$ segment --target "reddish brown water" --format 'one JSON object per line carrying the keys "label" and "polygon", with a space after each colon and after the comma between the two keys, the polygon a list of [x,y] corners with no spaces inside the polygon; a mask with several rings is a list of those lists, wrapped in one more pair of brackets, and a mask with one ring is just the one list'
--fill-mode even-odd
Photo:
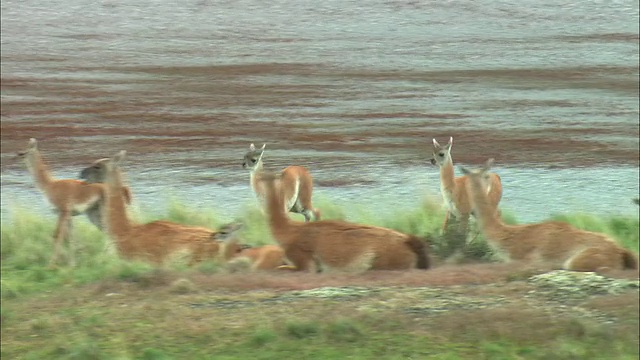
{"label": "reddish brown water", "polygon": [[216,4],[203,1],[145,7],[141,1],[109,2],[69,1],[57,6],[31,1],[2,1],[2,91],[1,157],[3,218],[8,204],[33,203],[36,209],[46,208],[23,167],[11,158],[34,136],[56,175],[71,178],[87,163],[126,148],[128,155],[126,167],[140,206],[154,210],[171,195],[194,207],[212,207],[228,218],[253,201],[241,160],[250,143],[267,143],[266,166],[274,170],[292,164],[308,165],[316,180],[318,195],[346,207],[353,203],[395,211],[414,207],[425,193],[439,193],[438,169],[430,165],[431,139],[454,137],[453,161],[470,166],[494,156],[505,187],[503,205],[524,221],[541,219],[554,212],[578,211],[637,214],[637,207],[629,200],[638,193],[638,3],[633,1],[568,3],[546,2],[509,3],[481,1],[435,2],[376,2],[364,8],[359,2],[296,3],[274,2],[268,6],[251,0]]}

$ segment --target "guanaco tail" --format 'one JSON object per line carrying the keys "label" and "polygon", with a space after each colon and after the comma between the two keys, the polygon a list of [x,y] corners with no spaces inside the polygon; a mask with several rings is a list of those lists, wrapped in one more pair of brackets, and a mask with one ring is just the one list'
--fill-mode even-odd
{"label": "guanaco tail", "polygon": [[489,159],[482,168],[475,170],[460,169],[468,176],[467,187],[471,196],[471,200],[479,225],[489,244],[501,255],[508,260],[534,262],[560,269],[579,271],[594,271],[610,269],[638,269],[638,258],[633,252],[622,247],[607,235],[578,229],[566,223],[554,221],[522,225],[505,225],[496,213],[486,190],[490,183],[491,177],[489,171],[494,159]]}
{"label": "guanaco tail", "polygon": [[[27,150],[17,153],[17,157],[24,160],[37,188],[43,193],[58,215],[57,225],[54,234],[54,250],[49,264],[50,268],[56,266],[65,241],[69,242],[69,262],[71,266],[75,266],[75,243],[72,232],[72,217],[84,213],[92,223],[101,230],[103,230],[100,214],[106,187],[102,184],[93,183],[72,179],[54,179],[38,148],[37,139],[31,138],[28,143]],[[131,198],[127,198],[128,203]]]}
{"label": "guanaco tail", "polygon": [[[278,180],[278,193],[284,198],[283,205],[285,212],[290,212],[302,214],[307,222],[314,220],[320,220],[321,215],[319,209],[313,208],[312,202],[313,182],[312,176],[306,168],[301,166],[288,166],[282,171]],[[265,195],[265,186],[256,179],[264,172],[262,159],[266,145],[265,143],[260,149],[256,149],[254,144],[252,143],[244,157],[243,164],[243,168],[250,170],[250,184],[256,196],[262,204],[264,203]]]}
{"label": "guanaco tail", "polygon": [[235,223],[230,223],[231,229],[221,228],[216,235],[215,239],[224,243],[224,259],[227,263],[227,268],[232,269],[236,271],[243,267],[250,271],[273,270],[281,268],[286,266],[284,251],[280,246],[274,245],[266,245],[255,247],[245,244],[239,243],[239,237],[234,235],[237,234],[237,226],[241,226],[241,224]]}
{"label": "guanaco tail", "polygon": [[286,257],[293,265],[297,271],[308,271],[314,267],[318,271],[340,270],[345,271],[364,271],[372,269],[387,270],[398,270],[415,268],[427,269],[429,265],[426,242],[416,237],[386,228],[363,225],[334,220],[324,220],[312,222],[298,222],[290,220],[284,210],[283,197],[278,195],[277,182],[277,175],[263,172],[258,180],[265,185],[268,217],[272,235],[284,250]]}
{"label": "guanaco tail", "polygon": [[216,231],[203,227],[183,225],[167,221],[161,220],[143,224],[136,224],[128,218],[123,195],[123,183],[120,165],[126,154],[124,149],[108,160],[100,162],[98,166],[89,166],[82,171],[86,178],[99,178],[104,179],[106,187],[106,194],[102,217],[108,235],[114,242],[120,256],[124,258],[145,260],[157,264],[163,264],[172,257],[178,255],[185,255],[190,259],[189,266],[205,260],[218,258],[221,244],[216,238]]}
{"label": "guanaco tail", "polygon": [[[451,155],[453,139],[451,136],[448,143],[442,146],[438,143],[436,139],[433,139],[433,155],[431,163],[440,167],[441,191],[447,211],[442,228],[442,232],[446,231],[450,216],[454,217],[458,220],[461,231],[466,234],[468,230],[469,217],[472,213],[472,209],[470,201],[470,196],[467,190],[466,184],[468,181],[468,176],[455,177],[453,163]],[[498,205],[502,196],[502,187],[500,175],[493,173],[490,176],[490,182],[488,190],[488,194],[491,206],[498,211]]]}

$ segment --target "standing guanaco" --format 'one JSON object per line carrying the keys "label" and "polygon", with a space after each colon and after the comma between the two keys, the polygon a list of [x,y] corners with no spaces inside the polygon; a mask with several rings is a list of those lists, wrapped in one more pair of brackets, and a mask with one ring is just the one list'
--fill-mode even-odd
{"label": "standing guanaco", "polygon": [[[466,187],[468,180],[468,176],[455,177],[453,163],[451,154],[453,139],[451,136],[446,145],[442,146],[433,138],[433,156],[430,162],[434,165],[438,165],[440,169],[441,191],[447,210],[444,222],[442,228],[442,232],[446,231],[450,215],[458,220],[460,229],[463,234],[467,234],[468,228],[469,218],[472,213],[472,208],[470,202],[470,197]],[[500,176],[494,173],[490,174],[490,184],[488,190],[488,195],[490,200],[490,204],[498,211],[498,205],[502,196],[502,186]]]}
{"label": "standing guanaco", "polygon": [[[72,216],[84,213],[93,224],[103,231],[103,226],[100,220],[101,207],[105,192],[104,184],[93,183],[72,179],[54,179],[38,148],[37,139],[31,138],[28,143],[27,150],[17,153],[17,157],[24,160],[37,188],[43,193],[58,215],[58,220],[54,235],[54,251],[49,263],[49,267],[56,266],[65,241],[69,242],[69,264],[75,267],[75,243],[72,232]],[[123,188],[126,202],[130,202],[127,188]]]}
{"label": "standing guanaco", "polygon": [[[290,212],[302,214],[305,218],[306,223],[312,220],[320,220],[320,210],[314,208],[311,201],[313,189],[313,180],[311,175],[305,167],[299,166],[288,166],[281,172],[278,182],[279,194],[284,198],[283,205],[285,212]],[[266,143],[258,150],[252,142],[244,157],[243,164],[243,168],[250,170],[250,184],[256,196],[260,202],[264,204],[265,196],[265,191],[264,187],[260,182],[256,180],[264,170],[262,160]]]}

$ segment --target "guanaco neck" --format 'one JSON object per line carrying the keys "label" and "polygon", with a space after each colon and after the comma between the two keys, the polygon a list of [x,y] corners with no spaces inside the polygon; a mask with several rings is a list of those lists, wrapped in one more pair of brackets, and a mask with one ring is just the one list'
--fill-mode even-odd
{"label": "guanaco neck", "polygon": [[440,169],[441,189],[443,192],[454,193],[456,185],[455,180],[454,167],[450,154],[441,166],[440,164]]}
{"label": "guanaco neck", "polygon": [[507,227],[500,219],[495,208],[491,204],[487,193],[483,189],[481,184],[477,183],[478,180],[470,179],[471,195],[473,201],[476,219],[481,229],[488,239],[498,239],[503,232]]}
{"label": "guanaco neck", "polygon": [[226,261],[233,259],[238,252],[238,248],[239,248],[237,239],[233,238],[233,239],[226,241],[224,244],[223,259]]}
{"label": "guanaco neck", "polygon": [[266,188],[267,202],[268,216],[271,230],[274,237],[281,246],[286,247],[290,241],[288,240],[293,226],[284,210],[284,199],[282,196],[278,196],[275,179],[271,180],[265,182]]}
{"label": "guanaco neck", "polygon": [[29,152],[26,156],[26,161],[27,167],[30,173],[34,179],[36,185],[41,191],[46,191],[49,185],[54,181],[53,177],[50,173],[47,166],[38,150],[34,150]]}
{"label": "guanaco neck", "polygon": [[122,175],[119,169],[115,169],[107,175],[106,184],[107,194],[104,209],[105,214],[102,216],[106,218],[105,222],[107,231],[111,238],[118,242],[123,241],[127,234],[131,231],[132,225],[127,215],[123,191]]}
{"label": "guanaco neck", "polygon": [[258,189],[258,185],[257,180],[258,175],[263,172],[263,164],[261,159],[260,159],[253,168],[250,169],[250,183],[252,188],[257,195],[260,196]]}

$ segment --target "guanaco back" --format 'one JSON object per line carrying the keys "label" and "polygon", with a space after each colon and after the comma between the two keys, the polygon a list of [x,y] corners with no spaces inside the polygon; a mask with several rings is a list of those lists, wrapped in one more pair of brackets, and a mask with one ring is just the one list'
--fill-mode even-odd
{"label": "guanaco back", "polygon": [[398,270],[415,268],[427,269],[429,265],[426,243],[417,237],[389,229],[334,220],[324,220],[312,222],[298,222],[290,220],[284,210],[283,197],[278,195],[277,176],[270,173],[262,173],[259,179],[266,187],[268,217],[272,235],[284,250],[287,258],[295,267],[296,271],[307,271],[314,267],[318,271],[340,270],[345,271],[363,271],[372,269],[387,270]]}
{"label": "guanaco back", "polygon": [[57,225],[53,236],[54,240],[54,251],[49,263],[50,268],[56,266],[65,241],[68,241],[70,249],[69,254],[69,262],[71,266],[75,266],[75,246],[72,231],[72,216],[84,213],[95,226],[102,230],[99,214],[101,204],[104,198],[105,188],[103,184],[93,184],[73,179],[54,179],[38,148],[38,144],[36,138],[31,138],[28,143],[27,150],[17,153],[17,157],[24,160],[37,188],[43,193],[58,215]]}
{"label": "guanaco back", "polygon": [[232,223],[231,228],[234,232],[230,237],[229,233],[229,229],[221,228],[215,237],[215,239],[224,243],[224,258],[227,262],[229,268],[237,268],[243,266],[235,264],[244,263],[248,263],[247,269],[251,271],[274,270],[286,265],[285,260],[284,251],[280,246],[274,245],[266,245],[255,247],[245,244],[240,244],[238,237],[234,235],[237,230],[239,225]]}
{"label": "guanaco back", "polygon": [[[175,255],[185,255],[190,258],[189,266],[204,260],[218,258],[221,243],[215,240],[216,231],[203,227],[183,225],[163,220],[142,224],[136,224],[128,218],[123,195],[123,183],[120,165],[125,156],[126,151],[121,151],[107,161],[103,161],[99,167],[90,166],[84,169],[83,173],[88,177],[96,177],[105,179],[106,193],[102,219],[105,225],[107,234],[112,238],[121,257],[129,259],[139,259],[158,264],[162,264]],[[93,172],[105,172],[96,174]]]}
{"label": "guanaco back", "polygon": [[[313,208],[312,202],[313,182],[312,176],[306,168],[301,166],[288,166],[282,171],[278,180],[278,194],[283,197],[283,207],[286,212],[290,212],[302,214],[305,218],[306,223],[312,220],[319,220],[321,215],[319,209]],[[256,180],[264,170],[262,160],[266,144],[264,144],[260,149],[256,149],[254,144],[252,143],[244,157],[243,164],[243,168],[250,170],[250,184],[256,196],[260,202],[264,204],[265,196],[265,189],[263,184]]]}
{"label": "guanaco back", "polygon": [[[447,210],[444,222],[442,228],[443,232],[446,231],[450,216],[454,216],[460,223],[460,228],[466,235],[468,228],[469,217],[472,213],[472,209],[470,201],[470,196],[467,190],[466,184],[468,181],[468,176],[455,177],[453,163],[451,154],[453,139],[451,136],[448,143],[442,146],[438,143],[436,139],[433,139],[433,156],[430,162],[434,165],[438,165],[440,169],[441,191]],[[498,205],[502,196],[502,186],[500,176],[491,172],[488,192],[491,205],[498,211]]]}
{"label": "guanaco back", "polygon": [[508,225],[504,224],[494,210],[493,205],[486,191],[491,179],[489,171],[494,159],[489,159],[482,168],[475,170],[460,169],[468,177],[467,188],[471,196],[471,201],[480,227],[490,245],[507,260],[535,262],[541,263],[554,268],[577,271],[595,271],[609,269],[638,269],[638,260],[636,255],[631,251],[622,247],[607,235],[578,229],[566,223],[554,221],[522,225]]}

